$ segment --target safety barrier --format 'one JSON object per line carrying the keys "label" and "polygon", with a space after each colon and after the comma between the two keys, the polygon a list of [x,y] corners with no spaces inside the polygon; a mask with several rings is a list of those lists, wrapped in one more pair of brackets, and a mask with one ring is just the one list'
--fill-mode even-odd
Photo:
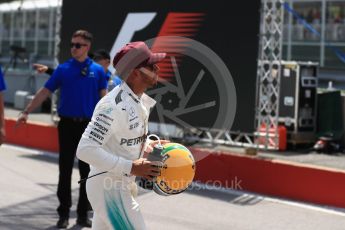
{"label": "safety barrier", "polygon": [[[190,148],[196,160],[196,172],[195,181],[201,182],[207,185],[212,185],[253,192],[267,195],[331,206],[345,208],[345,170],[339,170],[311,165],[301,164],[273,159],[266,159],[256,156],[248,156],[237,153],[216,151],[208,149],[196,148]],[[54,152],[58,152],[58,139],[57,128],[52,125],[47,125],[43,123],[37,123],[30,122],[19,128],[15,128],[15,119],[6,119],[7,142],[18,145],[50,151]]]}

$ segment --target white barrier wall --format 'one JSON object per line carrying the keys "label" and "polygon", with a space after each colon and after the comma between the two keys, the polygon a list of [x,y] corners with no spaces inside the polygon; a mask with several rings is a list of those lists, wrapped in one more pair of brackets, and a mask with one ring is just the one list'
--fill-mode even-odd
{"label": "white barrier wall", "polygon": [[15,71],[9,70],[5,73],[4,77],[6,84],[7,88],[5,92],[4,93],[4,100],[6,104],[14,104],[14,100],[16,92],[17,91],[25,91],[29,92],[29,96],[31,94],[35,94],[38,90],[40,88],[43,86],[49,77],[49,75],[45,74],[36,74],[35,72],[31,71]]}

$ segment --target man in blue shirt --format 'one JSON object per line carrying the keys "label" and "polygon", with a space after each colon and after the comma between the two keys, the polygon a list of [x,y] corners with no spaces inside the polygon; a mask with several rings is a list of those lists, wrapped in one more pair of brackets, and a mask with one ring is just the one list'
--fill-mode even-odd
{"label": "man in blue shirt", "polygon": [[0,66],[0,145],[4,143],[6,135],[5,128],[4,110],[4,97],[3,92],[6,88],[5,82],[4,79],[1,68]]}
{"label": "man in blue shirt", "polygon": [[[97,63],[101,65],[105,71],[108,84],[107,90],[108,92],[110,91],[118,85],[120,85],[122,81],[119,76],[112,76],[112,74],[108,69],[108,68],[110,64],[110,56],[108,52],[102,49],[95,51],[95,53],[92,53],[92,59]],[[54,71],[54,69],[49,67],[48,66],[37,63],[36,63],[32,66],[40,73],[46,73],[50,75],[52,75]],[[91,57],[91,54],[88,55]]]}
{"label": "man in blue shirt", "polygon": [[[90,48],[92,40],[92,36],[89,32],[82,30],[78,30],[73,34],[70,45],[72,58],[59,65],[52,75],[41,89],[37,93],[33,99],[19,117],[17,122],[22,123],[27,121],[29,113],[37,107],[58,88],[60,89],[60,99],[58,107],[58,114],[60,118],[58,126],[60,155],[59,156],[59,178],[57,194],[60,204],[57,210],[60,218],[57,223],[57,228],[67,228],[70,208],[72,204],[71,193],[71,176],[77,147],[80,139],[85,129],[90,121],[95,107],[98,102],[106,93],[107,82],[103,68],[88,57],[88,52]],[[87,216],[89,205],[85,189],[85,184],[81,184],[77,209],[77,224],[87,227],[91,227],[91,222]],[[90,169],[88,164],[79,160],[79,170],[81,179],[87,177]]]}

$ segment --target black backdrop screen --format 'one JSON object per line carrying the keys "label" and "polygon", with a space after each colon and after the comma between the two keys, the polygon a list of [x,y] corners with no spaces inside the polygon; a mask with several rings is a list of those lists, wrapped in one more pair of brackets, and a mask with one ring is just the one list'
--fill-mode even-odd
{"label": "black backdrop screen", "polygon": [[[164,0],[159,1],[149,0],[140,1],[134,0],[119,1],[107,0],[98,1],[86,0],[64,0],[62,10],[60,54],[60,63],[71,57],[69,45],[71,36],[75,30],[86,29],[94,35],[93,50],[102,48],[110,51],[126,19],[130,13],[154,13],[155,15],[152,21],[144,28],[135,32],[130,41],[140,40],[144,41],[159,35],[183,35],[195,40],[206,46],[219,56],[230,72],[236,89],[237,101],[236,107],[227,110],[236,111],[234,121],[231,128],[232,131],[250,132],[254,131],[255,99],[258,48],[259,18],[260,1],[211,1],[207,0],[191,1],[176,0],[172,1]],[[204,76],[195,89],[186,107],[193,108],[191,112],[180,115],[174,118],[164,117],[164,123],[176,123],[183,126],[227,128],[215,125],[211,123],[217,118],[221,105],[216,98],[220,96],[215,83],[217,76],[213,76],[204,65]],[[201,68],[201,61],[181,56],[178,60],[183,89],[187,92],[192,87]],[[173,90],[168,91],[158,97],[160,108],[173,113],[176,108],[181,105],[181,96]],[[149,120],[163,122],[157,111],[153,111]],[[203,109],[197,109],[199,105],[210,105]],[[181,25],[177,28],[173,26]]]}

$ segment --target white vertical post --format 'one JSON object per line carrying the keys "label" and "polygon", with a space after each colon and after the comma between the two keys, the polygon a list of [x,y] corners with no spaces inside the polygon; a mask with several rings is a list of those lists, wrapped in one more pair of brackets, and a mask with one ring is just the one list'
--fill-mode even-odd
{"label": "white vertical post", "polygon": [[[58,59],[59,53],[60,38],[61,24],[61,14],[62,0],[57,0],[58,2],[56,9],[56,19],[55,23],[54,40],[54,66],[56,67],[59,63]],[[52,96],[51,105],[52,103],[51,110],[51,117],[54,122],[57,122],[59,118],[58,119],[57,110],[57,93],[55,92]]]}
{"label": "white vertical post", "polygon": [[21,46],[23,47],[27,46],[25,45],[26,41],[26,10],[23,10],[21,11],[22,15],[22,32],[21,30],[22,37]]}
{"label": "white vertical post", "polygon": [[2,42],[4,34],[4,29],[3,18],[3,14],[0,10],[0,35],[1,33],[0,38],[0,53],[2,53]]}
{"label": "white vertical post", "polygon": [[320,66],[323,67],[324,67],[325,57],[325,41],[326,25],[326,0],[323,0],[322,3],[322,7],[321,5],[322,10],[321,17],[321,32],[320,49]]}
{"label": "white vertical post", "polygon": [[39,8],[36,8],[36,13],[35,28],[34,44],[34,52],[37,56],[38,52],[38,48],[39,32],[39,18],[40,12]]}
{"label": "white vertical post", "polygon": [[13,45],[14,33],[14,13],[16,12],[12,11],[11,12],[10,18],[11,16],[10,27],[9,41],[9,45]]}
{"label": "white vertical post", "polygon": [[55,29],[54,34],[54,62],[55,66],[57,66],[59,62],[58,59],[59,52],[60,40],[61,20],[61,14],[62,0],[57,0],[58,2],[58,4],[56,8],[55,7],[56,13]]}
{"label": "white vertical post", "polygon": [[52,41],[54,41],[53,33],[55,30],[54,23],[53,25],[54,17],[54,10],[56,10],[52,7],[50,7],[49,10],[49,15],[48,38],[48,53],[46,53],[50,56],[52,55],[53,47]]}

